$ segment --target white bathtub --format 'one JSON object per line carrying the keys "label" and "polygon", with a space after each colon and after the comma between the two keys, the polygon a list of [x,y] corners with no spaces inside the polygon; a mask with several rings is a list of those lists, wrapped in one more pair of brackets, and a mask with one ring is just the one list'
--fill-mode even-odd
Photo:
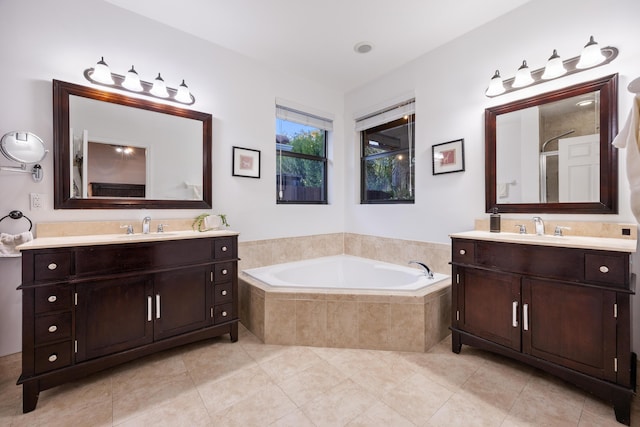
{"label": "white bathtub", "polygon": [[449,275],[434,273],[434,279],[428,279],[422,269],[418,269],[379,261],[347,255],[339,255],[312,259],[244,270],[249,275],[269,285],[276,287],[300,288],[349,289],[407,291],[415,291],[447,279]]}

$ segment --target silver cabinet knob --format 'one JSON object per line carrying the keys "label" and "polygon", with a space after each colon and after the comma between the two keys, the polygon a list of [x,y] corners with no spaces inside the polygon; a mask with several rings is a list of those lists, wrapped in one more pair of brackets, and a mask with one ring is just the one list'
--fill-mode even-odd
{"label": "silver cabinet knob", "polygon": [[57,301],[57,296],[53,295],[52,295],[50,296],[49,296],[47,300],[48,300],[48,302],[52,303]]}
{"label": "silver cabinet knob", "polygon": [[222,252],[226,252],[228,250],[226,246],[223,246],[221,249]]}
{"label": "silver cabinet knob", "polygon": [[57,268],[57,264],[55,263],[51,263],[47,266],[49,270],[55,270]]}
{"label": "silver cabinet knob", "polygon": [[226,296],[227,295],[227,291],[226,290],[222,290],[221,293],[222,296]]}
{"label": "silver cabinet knob", "polygon": [[221,313],[222,317],[225,317],[229,314],[225,311],[224,311]]}
{"label": "silver cabinet knob", "polygon": [[228,274],[228,270],[226,269],[224,269],[220,272],[224,275]]}
{"label": "silver cabinet knob", "polygon": [[601,273],[607,273],[609,272],[609,268],[608,267],[603,265],[602,267],[601,265],[599,269]]}
{"label": "silver cabinet knob", "polygon": [[51,333],[53,333],[57,331],[58,327],[55,325],[51,325],[50,327],[49,325],[48,331]]}
{"label": "silver cabinet knob", "polygon": [[57,359],[59,357],[55,354],[53,354],[49,356],[48,359],[49,362],[55,362]]}
{"label": "silver cabinet knob", "polygon": [[466,250],[462,249],[460,251],[459,249],[459,253],[462,255],[465,255],[466,254]]}

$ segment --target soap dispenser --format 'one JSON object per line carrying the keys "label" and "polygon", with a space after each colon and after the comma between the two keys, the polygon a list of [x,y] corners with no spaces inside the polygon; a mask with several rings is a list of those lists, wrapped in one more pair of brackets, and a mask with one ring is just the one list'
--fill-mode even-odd
{"label": "soap dispenser", "polygon": [[493,212],[490,216],[490,232],[495,232],[499,233],[501,230],[501,218],[499,214],[498,213],[498,208],[494,206],[493,211]]}

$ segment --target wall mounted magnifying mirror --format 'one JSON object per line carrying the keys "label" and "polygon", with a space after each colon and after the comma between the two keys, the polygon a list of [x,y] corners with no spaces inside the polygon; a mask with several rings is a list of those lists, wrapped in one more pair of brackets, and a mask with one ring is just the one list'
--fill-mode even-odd
{"label": "wall mounted magnifying mirror", "polygon": [[494,207],[504,213],[557,213],[614,214],[618,212],[618,168],[617,149],[610,144],[617,133],[617,74],[532,97],[486,109],[485,120],[486,212],[491,212]]}
{"label": "wall mounted magnifying mirror", "polygon": [[54,207],[58,209],[91,208],[113,209],[128,208],[154,208],[207,209],[212,207],[212,116],[208,114],[54,80],[53,84],[54,106]]}
{"label": "wall mounted magnifying mirror", "polygon": [[[0,140],[0,152],[9,160],[21,163],[21,166],[1,166],[0,170],[28,173],[32,174],[34,181],[38,182],[42,180],[42,167],[37,163],[43,160],[48,152],[45,147],[44,142],[36,135],[32,133],[24,131],[15,131],[5,134]],[[30,170],[27,165],[31,165]]]}

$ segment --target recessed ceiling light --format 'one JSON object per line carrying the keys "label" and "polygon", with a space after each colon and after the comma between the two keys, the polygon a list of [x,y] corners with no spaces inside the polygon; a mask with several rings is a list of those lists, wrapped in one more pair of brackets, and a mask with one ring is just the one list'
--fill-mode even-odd
{"label": "recessed ceiling light", "polygon": [[354,47],[354,51],[358,53],[363,54],[370,52],[373,48],[372,44],[368,42],[358,42]]}

